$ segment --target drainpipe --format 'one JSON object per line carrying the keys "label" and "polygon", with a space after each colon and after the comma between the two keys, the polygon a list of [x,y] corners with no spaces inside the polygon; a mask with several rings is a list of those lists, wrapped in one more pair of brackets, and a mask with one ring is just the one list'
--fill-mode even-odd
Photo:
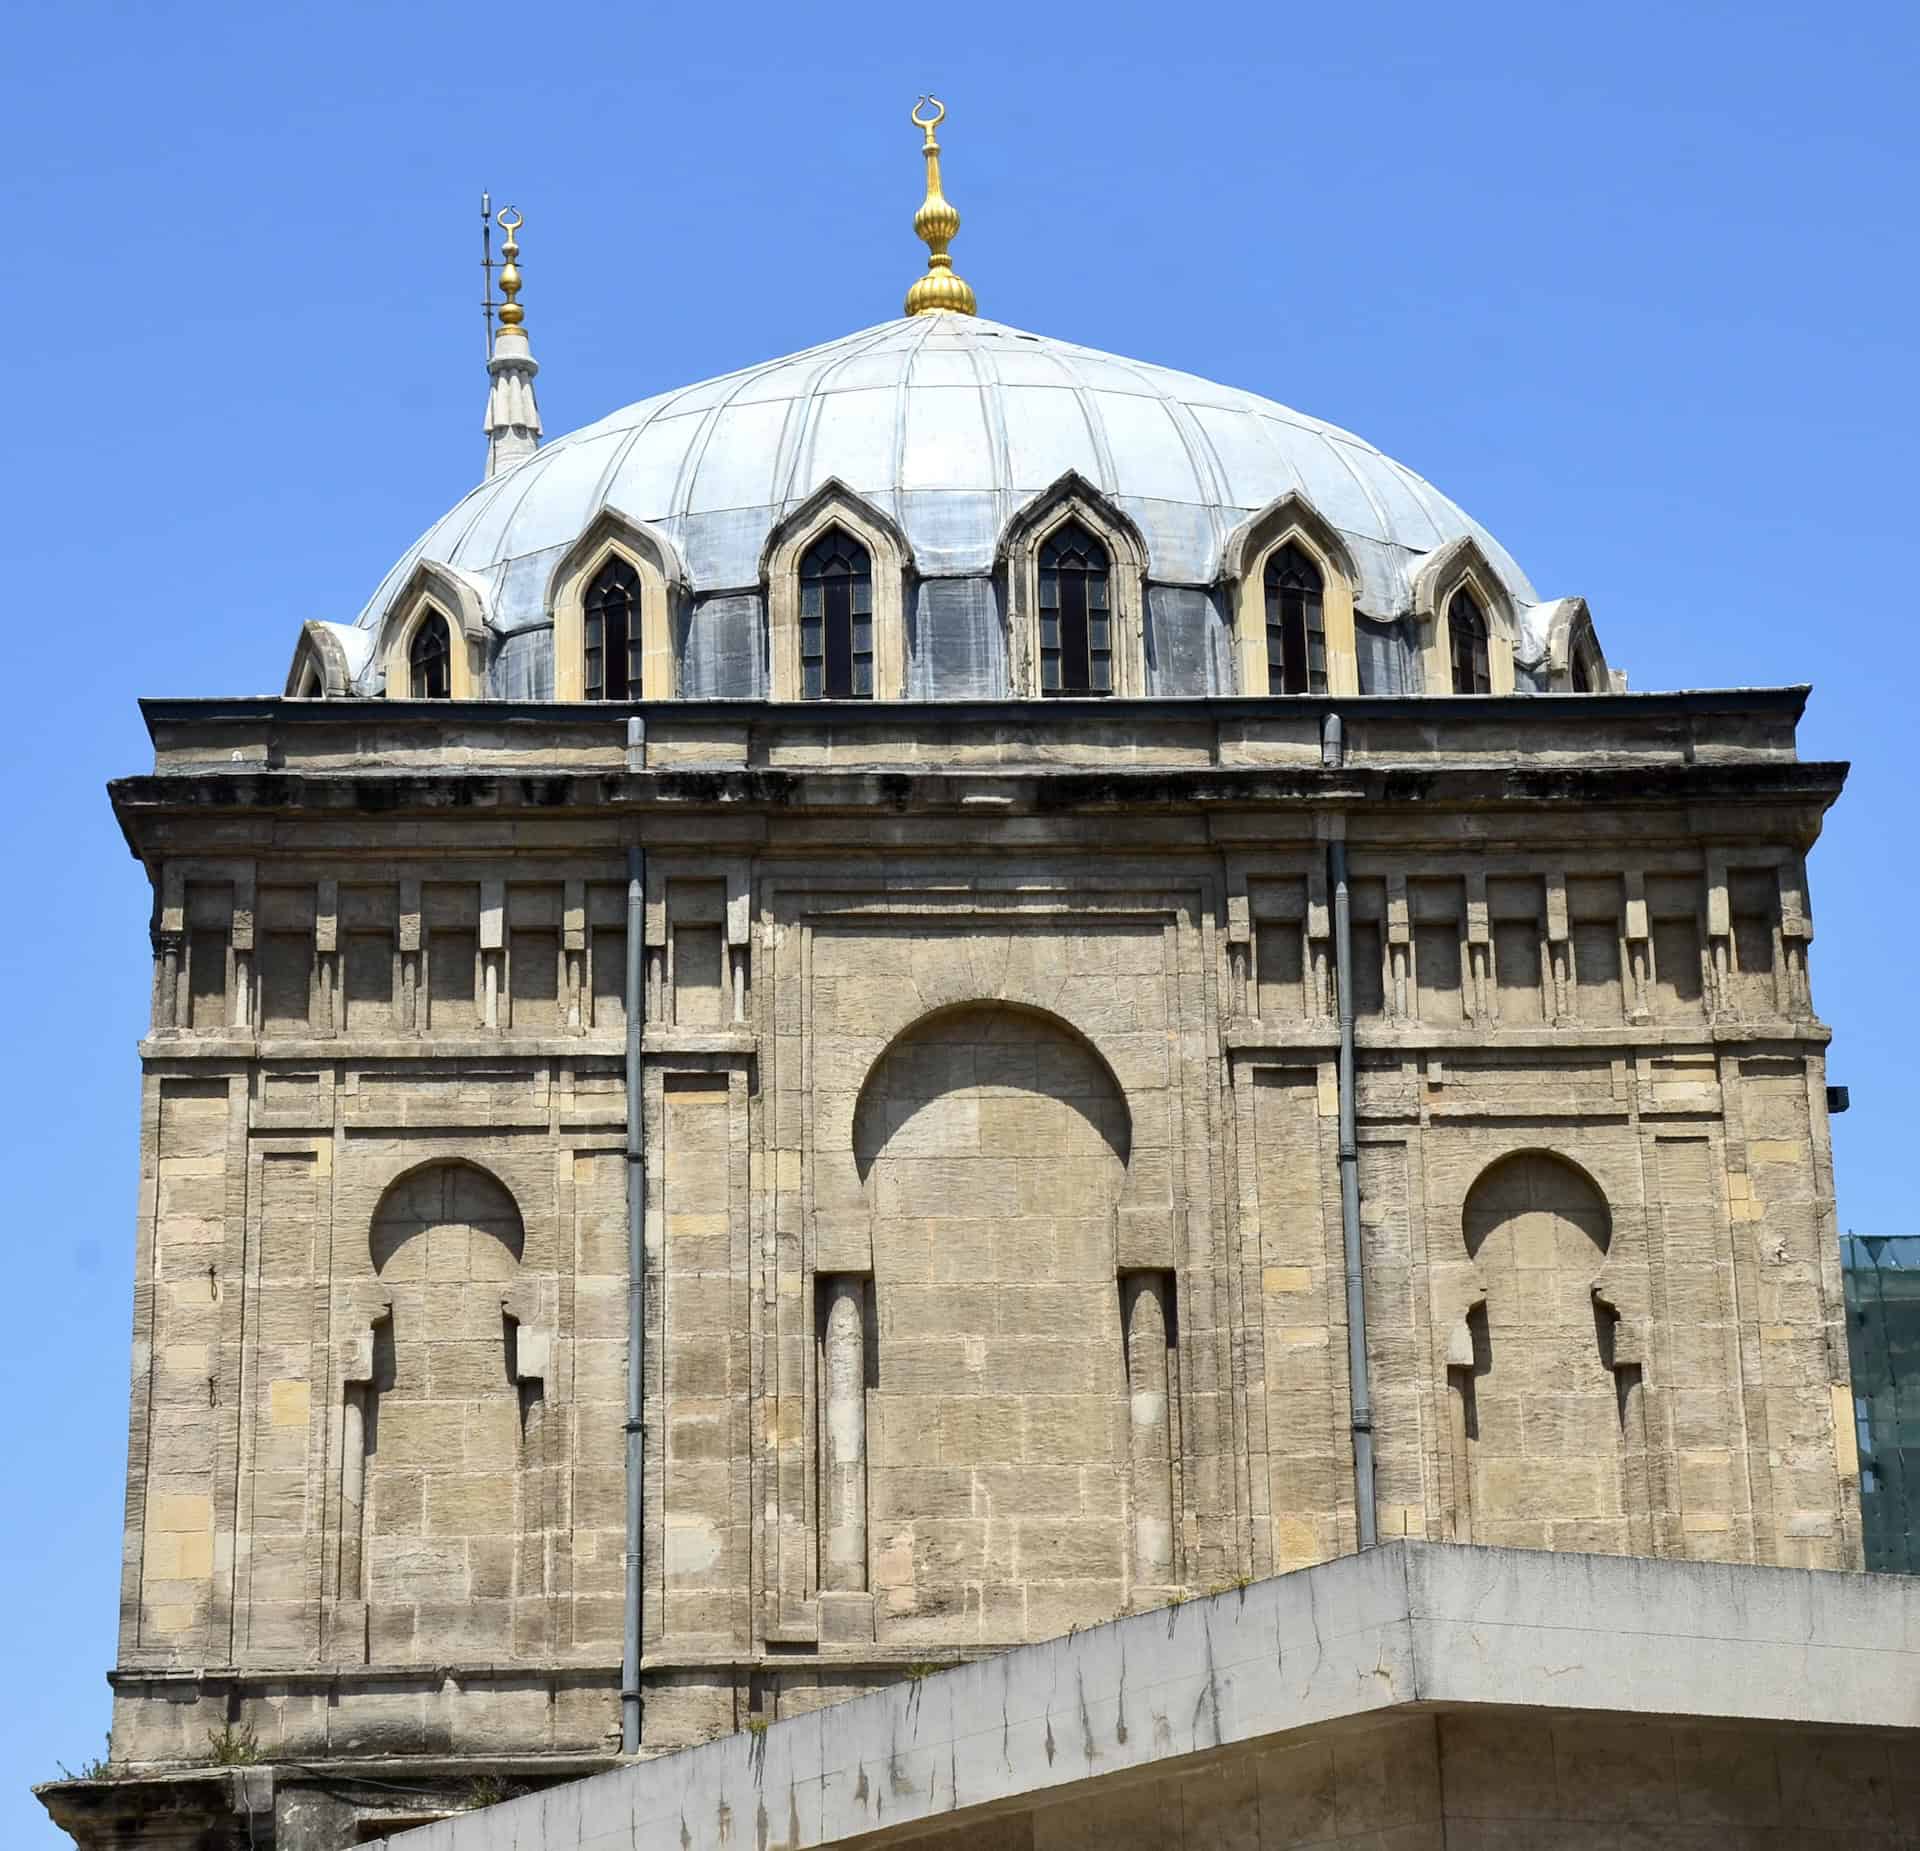
{"label": "drainpipe", "polygon": [[626,1168],[629,1278],[627,1397],[625,1428],[626,1514],[623,1657],[621,1682],[622,1753],[636,1754],[641,1742],[641,1677],[643,1574],[645,1312],[644,1237],[646,1190],[642,1045],[646,1011],[644,983],[645,851],[635,845],[627,850],[628,876],[625,993]]}
{"label": "drainpipe", "polygon": [[[1341,818],[1342,833],[1329,843],[1329,875],[1333,890],[1335,975],[1338,1001],[1338,1163],[1344,1250],[1352,1438],[1359,1547],[1374,1547],[1377,1537],[1374,1485],[1374,1440],[1369,1371],[1356,1135],[1355,1030],[1350,901],[1344,822]],[[1323,734],[1323,764],[1336,770],[1344,764],[1344,739],[1338,715],[1328,715]]]}

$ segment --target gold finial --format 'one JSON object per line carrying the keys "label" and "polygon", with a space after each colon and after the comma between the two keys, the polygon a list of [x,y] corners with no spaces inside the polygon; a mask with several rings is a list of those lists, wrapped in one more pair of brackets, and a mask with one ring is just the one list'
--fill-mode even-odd
{"label": "gold finial", "polygon": [[[934,132],[945,116],[945,106],[935,97],[921,96],[910,113],[910,119],[923,130],[927,196],[914,217],[914,232],[929,248],[928,273],[911,287],[904,302],[907,316],[937,310],[973,315],[978,310],[974,290],[954,273],[947,247],[959,228],[960,215],[942,194],[938,144]],[[921,109],[931,107],[932,115],[923,119]]]}
{"label": "gold finial", "polygon": [[496,221],[506,235],[502,250],[503,261],[499,279],[501,291],[506,299],[499,312],[499,320],[503,330],[517,330],[524,332],[524,311],[516,299],[522,284],[522,277],[516,261],[519,251],[516,235],[524,220],[512,207],[504,207],[496,216]]}

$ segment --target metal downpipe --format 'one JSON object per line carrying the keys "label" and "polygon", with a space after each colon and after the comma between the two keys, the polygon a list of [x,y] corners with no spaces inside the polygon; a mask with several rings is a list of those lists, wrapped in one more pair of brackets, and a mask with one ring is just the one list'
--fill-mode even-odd
{"label": "metal downpipe", "polygon": [[625,1432],[626,1511],[623,1654],[621,1680],[622,1753],[635,1754],[641,1743],[641,1682],[643,1575],[645,1321],[645,1222],[646,1182],[642,1048],[646,1009],[644,983],[645,851],[637,846],[629,848],[624,990],[625,1012],[626,1157],[628,1290],[628,1345]]}
{"label": "metal downpipe", "polygon": [[1344,1251],[1352,1440],[1359,1547],[1371,1548],[1377,1540],[1374,1482],[1374,1439],[1369,1370],[1356,1134],[1354,989],[1346,842],[1341,838],[1329,843],[1330,881],[1333,889],[1335,970],[1338,1002],[1338,1164]]}

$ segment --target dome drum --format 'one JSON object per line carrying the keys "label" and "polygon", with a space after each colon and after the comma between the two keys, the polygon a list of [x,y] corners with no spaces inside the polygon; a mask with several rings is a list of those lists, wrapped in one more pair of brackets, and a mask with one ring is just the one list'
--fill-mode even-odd
{"label": "dome drum", "polygon": [[1605,690],[1612,682],[1583,603],[1541,603],[1520,569],[1491,536],[1432,486],[1351,434],[1246,392],[960,314],[925,313],[639,403],[548,444],[475,489],[398,563],[355,624],[320,627],[366,640],[348,653],[304,634],[288,689],[367,695],[393,688],[394,639],[425,582],[452,586],[447,614],[475,647],[468,691],[516,700],[580,699],[576,610],[581,556],[594,535],[641,535],[626,551],[651,582],[645,698],[793,698],[800,692],[785,642],[791,571],[780,544],[827,496],[875,556],[877,698],[987,698],[1036,694],[1018,536],[1063,494],[1080,494],[1121,544],[1116,560],[1123,692],[1192,697],[1264,691],[1250,568],[1264,539],[1291,530],[1325,566],[1331,692],[1448,692],[1446,598],[1463,583],[1486,616],[1491,691]]}

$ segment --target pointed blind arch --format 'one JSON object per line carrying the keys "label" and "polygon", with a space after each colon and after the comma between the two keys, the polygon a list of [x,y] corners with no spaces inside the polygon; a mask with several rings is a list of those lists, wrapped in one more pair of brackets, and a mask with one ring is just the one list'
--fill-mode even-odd
{"label": "pointed blind arch", "polygon": [[1319,694],[1328,690],[1327,654],[1324,615],[1324,580],[1320,569],[1298,544],[1290,541],[1275,549],[1268,557],[1264,573],[1268,693]]}
{"label": "pointed blind arch", "polygon": [[587,699],[641,699],[643,645],[641,615],[642,588],[639,574],[627,559],[615,554],[594,577],[584,602],[585,692]]}
{"label": "pointed blind arch", "polygon": [[417,699],[451,699],[451,639],[447,618],[439,610],[430,608],[420,618],[408,645],[409,688],[411,697]]}
{"label": "pointed blind arch", "polygon": [[1488,648],[1489,632],[1486,616],[1470,590],[1463,586],[1454,592],[1447,609],[1447,624],[1450,648],[1452,692],[1458,695],[1478,695],[1492,692]]}
{"label": "pointed blind arch", "polygon": [[1113,646],[1109,556],[1106,548],[1078,521],[1070,520],[1044,537],[1038,555],[1038,609],[1040,636],[1041,693],[1045,696],[1104,695],[1113,692]]}
{"label": "pointed blind arch", "polygon": [[800,560],[800,649],[803,699],[872,699],[874,694],[873,566],[868,550],[837,524],[824,531]]}

